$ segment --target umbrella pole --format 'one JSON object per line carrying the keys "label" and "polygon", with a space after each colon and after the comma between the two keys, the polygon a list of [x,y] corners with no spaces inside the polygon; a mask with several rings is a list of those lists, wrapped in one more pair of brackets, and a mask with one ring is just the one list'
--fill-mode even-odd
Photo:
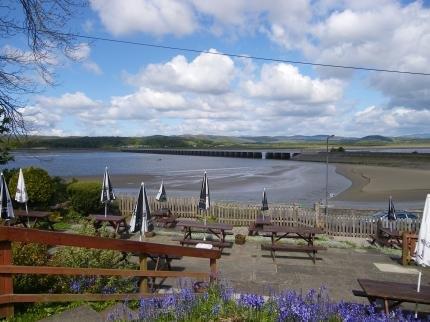
{"label": "umbrella pole", "polygon": [[107,202],[105,202],[105,217],[107,217]]}
{"label": "umbrella pole", "polygon": [[29,227],[30,227],[30,223],[28,215],[28,209],[27,202],[25,202],[25,208],[27,216],[28,226]]}
{"label": "umbrella pole", "polygon": [[205,229],[204,236],[203,240],[206,241],[206,233],[207,219],[207,215],[205,210],[204,217],[204,221]]}
{"label": "umbrella pole", "polygon": [[[417,292],[420,292],[420,288],[422,272],[420,271],[419,270],[417,285]],[[418,317],[418,303],[416,303],[415,306],[415,319],[419,318]]]}

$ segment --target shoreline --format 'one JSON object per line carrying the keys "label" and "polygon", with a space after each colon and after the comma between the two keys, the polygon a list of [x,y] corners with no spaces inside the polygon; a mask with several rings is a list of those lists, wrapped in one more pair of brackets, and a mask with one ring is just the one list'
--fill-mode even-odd
{"label": "shoreline", "polygon": [[331,198],[335,201],[366,202],[376,202],[387,201],[390,195],[397,201],[402,202],[416,202],[425,200],[427,193],[430,193],[430,171],[426,170],[380,166],[373,166],[350,164],[336,164],[336,172],[345,177],[351,181],[351,186],[333,198]]}

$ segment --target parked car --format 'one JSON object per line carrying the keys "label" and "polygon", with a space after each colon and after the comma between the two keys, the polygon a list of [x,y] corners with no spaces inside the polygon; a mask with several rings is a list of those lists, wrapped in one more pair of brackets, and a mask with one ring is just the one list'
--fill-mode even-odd
{"label": "parked car", "polygon": [[[403,210],[399,210],[397,211],[396,212],[396,218],[399,219],[418,219],[418,216],[415,214],[411,212]],[[388,215],[388,210],[384,210],[376,213],[371,216],[371,218],[375,221],[377,221],[379,219],[387,219]]]}

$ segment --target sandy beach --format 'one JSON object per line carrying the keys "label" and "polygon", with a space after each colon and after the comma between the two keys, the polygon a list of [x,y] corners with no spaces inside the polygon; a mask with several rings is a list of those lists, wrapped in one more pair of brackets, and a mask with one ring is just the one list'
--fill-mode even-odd
{"label": "sandy beach", "polygon": [[390,195],[397,201],[416,201],[425,200],[427,193],[430,193],[430,171],[419,169],[413,169],[393,167],[372,166],[349,164],[336,164],[336,172],[351,180],[352,184],[348,189],[336,196],[333,200],[338,201],[367,202],[371,202],[387,200]]}

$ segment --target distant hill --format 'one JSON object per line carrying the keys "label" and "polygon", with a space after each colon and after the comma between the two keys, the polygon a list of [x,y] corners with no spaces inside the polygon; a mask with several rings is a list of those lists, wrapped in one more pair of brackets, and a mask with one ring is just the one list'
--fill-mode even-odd
{"label": "distant hill", "polygon": [[370,136],[366,136],[359,139],[358,141],[377,141],[388,142],[392,142],[393,140],[392,138],[379,135],[368,135]]}
{"label": "distant hill", "polygon": [[[282,136],[239,136],[193,135],[165,136],[163,134],[144,137],[75,137],[31,136],[18,139],[12,139],[10,148],[63,148],[80,149],[84,148],[95,149],[141,148],[200,148],[204,149],[217,148],[299,148],[319,148],[326,145],[327,135],[316,135],[308,136],[304,135]],[[408,146],[421,145],[430,146],[430,138],[398,137],[394,138],[378,135],[371,135],[360,138],[348,137],[334,137],[330,139],[331,144],[344,147],[351,146],[384,146],[393,145]]]}
{"label": "distant hill", "polygon": [[425,139],[430,139],[430,133],[422,133],[420,134],[416,134],[404,135],[397,138],[408,138]]}

